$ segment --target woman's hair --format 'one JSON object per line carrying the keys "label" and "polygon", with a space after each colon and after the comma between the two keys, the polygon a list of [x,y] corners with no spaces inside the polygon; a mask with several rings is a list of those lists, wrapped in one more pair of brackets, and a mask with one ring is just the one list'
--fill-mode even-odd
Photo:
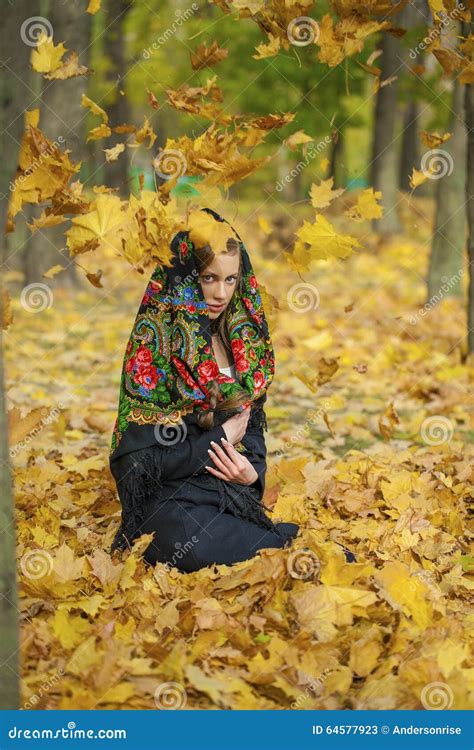
{"label": "woman's hair", "polygon": [[[231,397],[218,401],[219,393],[219,386],[217,380],[210,381],[207,385],[210,396],[210,408],[206,410],[198,409],[197,421],[202,430],[210,430],[214,425],[214,412],[218,411],[235,409],[249,400],[249,394],[243,387]],[[222,312],[216,319],[210,320],[211,332],[219,335],[223,345],[229,356],[233,362],[233,355],[227,325],[226,315],[229,305]],[[196,264],[199,274],[203,275],[205,270],[215,258],[215,254],[209,244],[194,249]],[[238,274],[233,295],[239,293],[242,275],[241,268],[241,258],[239,245],[236,239],[229,238],[224,253],[232,255],[238,253],[240,261]]]}

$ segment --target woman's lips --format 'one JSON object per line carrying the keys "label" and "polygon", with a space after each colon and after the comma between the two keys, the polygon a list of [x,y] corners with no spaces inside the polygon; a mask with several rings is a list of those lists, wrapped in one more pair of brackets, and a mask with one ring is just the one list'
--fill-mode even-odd
{"label": "woman's lips", "polygon": [[223,303],[222,305],[215,305],[209,304],[208,307],[212,310],[219,310],[223,308],[224,307]]}

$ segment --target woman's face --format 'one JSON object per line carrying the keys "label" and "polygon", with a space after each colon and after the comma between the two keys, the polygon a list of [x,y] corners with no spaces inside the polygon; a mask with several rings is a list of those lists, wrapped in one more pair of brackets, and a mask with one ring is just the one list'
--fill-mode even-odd
{"label": "woman's face", "polygon": [[229,303],[236,286],[238,277],[240,258],[239,253],[231,254],[225,252],[215,256],[213,260],[202,272],[199,277],[199,281],[203,291],[204,298],[208,306],[209,316],[211,320],[216,318],[225,310]]}

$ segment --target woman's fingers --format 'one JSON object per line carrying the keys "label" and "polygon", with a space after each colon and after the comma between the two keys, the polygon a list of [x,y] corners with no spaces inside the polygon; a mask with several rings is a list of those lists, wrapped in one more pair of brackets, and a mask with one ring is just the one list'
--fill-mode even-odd
{"label": "woman's fingers", "polygon": [[233,444],[226,440],[222,440],[222,444],[223,448],[227,451],[227,453],[234,462],[237,457],[237,459],[241,457],[239,452],[237,451],[233,445]]}
{"label": "woman's fingers", "polygon": [[208,466],[204,467],[211,473],[217,477],[221,479],[223,479],[227,481],[229,480],[229,477],[215,469],[215,468]]}
{"label": "woman's fingers", "polygon": [[[232,468],[233,462],[229,455],[225,452],[223,448],[213,441],[210,442],[218,458],[223,465],[229,469]],[[210,456],[213,453],[209,450]]]}

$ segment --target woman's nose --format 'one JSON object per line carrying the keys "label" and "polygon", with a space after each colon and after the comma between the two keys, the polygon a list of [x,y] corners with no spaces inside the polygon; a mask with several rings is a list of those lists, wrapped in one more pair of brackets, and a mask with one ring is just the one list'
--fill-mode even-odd
{"label": "woman's nose", "polygon": [[214,295],[216,299],[223,300],[225,299],[225,287],[224,282],[220,282],[222,283],[217,283],[214,291]]}

